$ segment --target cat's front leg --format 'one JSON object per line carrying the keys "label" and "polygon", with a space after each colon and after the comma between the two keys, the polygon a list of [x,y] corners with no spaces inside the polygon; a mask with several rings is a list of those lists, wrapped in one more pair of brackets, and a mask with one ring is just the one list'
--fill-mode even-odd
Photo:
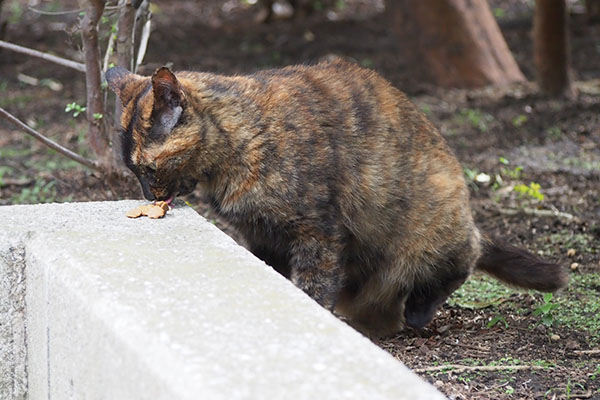
{"label": "cat's front leg", "polygon": [[314,236],[310,236],[305,239],[299,239],[293,242],[290,250],[292,255],[290,262],[291,270],[291,281],[322,306],[333,311],[337,297],[343,284],[343,271],[340,265],[340,253],[338,249],[338,245],[329,240],[319,240]]}

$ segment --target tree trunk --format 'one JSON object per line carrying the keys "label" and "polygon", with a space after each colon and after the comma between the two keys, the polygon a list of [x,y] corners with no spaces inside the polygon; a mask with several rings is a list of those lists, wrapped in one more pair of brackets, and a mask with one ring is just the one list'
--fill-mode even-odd
{"label": "tree trunk", "polygon": [[[131,0],[118,0],[119,11],[117,33],[117,65],[125,68],[133,72],[134,70],[134,29],[135,15],[136,11]],[[120,135],[121,121],[121,105],[117,98],[115,104],[113,116],[114,118],[114,127],[111,132],[111,139],[114,163],[125,171],[125,164],[122,158],[122,149]]]}
{"label": "tree trunk", "polygon": [[117,65],[125,68],[133,72],[133,34],[134,26],[135,10],[131,0],[120,0],[118,4],[119,12],[117,34]]}
{"label": "tree trunk", "polygon": [[390,16],[394,32],[403,45],[407,46],[407,55],[409,64],[421,78],[446,87],[478,87],[492,84],[500,85],[525,79],[513,57],[485,0],[386,0],[386,7]]}
{"label": "tree trunk", "polygon": [[585,2],[587,17],[588,15],[588,20],[592,23],[597,23],[600,19],[600,0],[586,0]]}
{"label": "tree trunk", "polygon": [[[85,14],[81,22],[81,31],[86,69],[87,113],[87,117],[89,124],[89,145],[99,161],[109,167],[110,163],[108,157],[109,143],[104,115],[105,111],[104,102],[104,98],[101,88],[101,62],[100,49],[98,41],[98,25],[104,9],[104,0],[79,0],[80,7],[85,10]],[[98,118],[97,115],[102,115],[102,118]]]}
{"label": "tree trunk", "polygon": [[544,93],[551,96],[572,95],[573,91],[569,71],[570,62],[568,32],[568,14],[565,0],[536,0],[534,23],[534,57],[537,74],[537,80],[540,90]]}
{"label": "tree trunk", "polygon": [[[4,0],[0,0],[0,40],[3,40],[5,35],[6,29],[8,22],[9,21],[4,21],[2,18],[2,11]],[[1,49],[0,51],[1,53]]]}

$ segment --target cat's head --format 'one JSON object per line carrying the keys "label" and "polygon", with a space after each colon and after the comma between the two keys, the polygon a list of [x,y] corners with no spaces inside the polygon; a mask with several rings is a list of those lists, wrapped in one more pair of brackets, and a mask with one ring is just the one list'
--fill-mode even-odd
{"label": "cat's head", "polygon": [[121,144],[123,160],[139,179],[145,198],[149,200],[159,200],[170,201],[176,196],[190,193],[197,183],[193,176],[193,153],[198,140],[186,109],[186,97],[182,85],[171,71],[165,67],[158,69],[150,78],[134,74],[121,67],[108,69],[105,75],[109,88],[115,92],[122,106],[121,123]]}

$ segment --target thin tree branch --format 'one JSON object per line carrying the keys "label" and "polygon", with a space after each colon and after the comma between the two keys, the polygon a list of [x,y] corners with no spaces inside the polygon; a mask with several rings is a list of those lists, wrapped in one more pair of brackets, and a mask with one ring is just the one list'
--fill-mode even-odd
{"label": "thin tree branch", "polygon": [[138,67],[142,62],[146,52],[151,29],[151,17],[152,15],[149,8],[144,16],[146,20],[143,25],[137,57],[134,67],[134,72],[137,72]]}
{"label": "thin tree branch", "polygon": [[46,53],[40,51],[17,45],[7,42],[0,40],[0,47],[16,52],[39,58],[64,66],[74,69],[80,72],[86,72],[86,68],[84,64]]}
{"label": "thin tree branch", "polygon": [[38,9],[32,7],[28,7],[28,10],[35,13],[43,15],[47,15],[54,16],[64,15],[82,12],[84,10],[82,9],[67,10],[59,11],[49,11]]}
{"label": "thin tree branch", "polygon": [[27,125],[0,107],[0,116],[13,124],[17,126],[36,139],[54,150],[83,165],[93,170],[101,172],[102,169],[99,163],[93,160],[88,159],[79,155],[49,139]]}
{"label": "thin tree branch", "polygon": [[108,68],[109,61],[110,57],[113,53],[115,40],[117,36],[116,33],[111,33],[109,38],[102,68],[102,72],[105,73]]}
{"label": "thin tree branch", "polygon": [[135,61],[140,60],[141,64],[140,53],[145,53],[145,50],[143,41],[148,39],[144,39],[144,30],[147,30],[149,35],[149,27],[148,23],[151,17],[151,14],[149,6],[150,4],[148,0],[133,0],[133,5],[136,10],[133,31],[133,47],[140,37],[138,48],[137,56],[135,56],[133,60],[134,62],[132,72],[136,73],[139,64]]}

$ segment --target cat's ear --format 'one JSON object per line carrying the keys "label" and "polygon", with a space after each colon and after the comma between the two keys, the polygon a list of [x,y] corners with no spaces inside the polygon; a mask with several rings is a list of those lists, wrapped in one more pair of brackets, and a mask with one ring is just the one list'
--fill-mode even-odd
{"label": "cat's ear", "polygon": [[108,86],[117,96],[120,100],[124,106],[126,101],[124,94],[129,91],[126,89],[131,86],[129,85],[142,77],[132,73],[126,69],[122,67],[114,67],[107,70],[105,74],[105,78],[107,82]]}
{"label": "cat's ear", "polygon": [[183,96],[179,82],[173,73],[166,67],[162,67],[155,71],[152,77],[152,83],[154,98],[154,106],[155,110],[160,110],[165,108],[174,109],[181,106]]}
{"label": "cat's ear", "polygon": [[153,113],[153,125],[149,136],[159,138],[170,134],[181,118],[183,111],[182,105],[183,101],[183,93],[179,82],[173,73],[166,67],[161,67],[152,75],[152,85],[154,98]]}

